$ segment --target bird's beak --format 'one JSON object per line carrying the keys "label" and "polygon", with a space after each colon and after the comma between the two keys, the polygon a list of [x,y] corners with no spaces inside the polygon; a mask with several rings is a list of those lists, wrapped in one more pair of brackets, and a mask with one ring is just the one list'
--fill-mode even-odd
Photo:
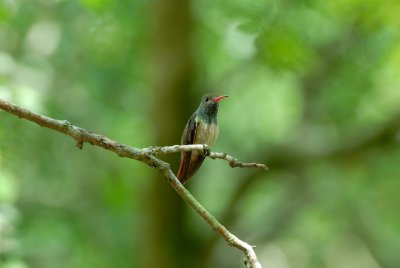
{"label": "bird's beak", "polygon": [[216,103],[223,99],[224,98],[229,97],[226,95],[222,95],[224,96],[215,97],[213,100],[214,103]]}

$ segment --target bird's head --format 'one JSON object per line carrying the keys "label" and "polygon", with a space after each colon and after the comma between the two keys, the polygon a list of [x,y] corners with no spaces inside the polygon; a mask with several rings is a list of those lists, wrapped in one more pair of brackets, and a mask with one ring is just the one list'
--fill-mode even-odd
{"label": "bird's head", "polygon": [[203,96],[199,108],[203,111],[207,113],[215,113],[218,111],[219,103],[221,100],[229,96],[226,95],[218,96],[214,94],[207,94]]}

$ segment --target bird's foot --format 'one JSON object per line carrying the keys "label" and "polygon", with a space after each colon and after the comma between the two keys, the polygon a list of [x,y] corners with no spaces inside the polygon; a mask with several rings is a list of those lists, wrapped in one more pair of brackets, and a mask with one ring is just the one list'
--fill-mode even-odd
{"label": "bird's foot", "polygon": [[202,155],[205,157],[209,156],[210,154],[210,150],[208,146],[209,145],[203,145],[203,151]]}

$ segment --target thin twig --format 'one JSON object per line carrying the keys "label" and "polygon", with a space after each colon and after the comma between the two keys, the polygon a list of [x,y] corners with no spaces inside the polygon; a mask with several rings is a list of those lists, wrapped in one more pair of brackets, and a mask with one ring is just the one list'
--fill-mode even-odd
{"label": "thin twig", "polygon": [[[172,171],[169,164],[155,157],[157,153],[168,153],[195,150],[206,152],[210,149],[205,145],[198,145],[155,147],[140,149],[119,143],[104,136],[93,133],[83,128],[78,127],[65,120],[58,120],[31,112],[16,105],[0,99],[0,108],[7,112],[35,123],[43,127],[49,128],[65,134],[75,139],[77,143],[77,147],[82,149],[84,142],[89,143],[113,152],[122,157],[128,157],[144,163],[151,167],[155,168],[167,181],[182,198],[191,207],[211,226],[213,230],[223,237],[230,246],[235,247],[242,251],[245,255],[245,261],[246,267],[253,268],[260,268],[262,267],[257,258],[252,246],[241,240],[231,233],[197,201],[185,187],[181,184]],[[237,162],[237,160],[225,154],[224,159],[231,163]],[[210,153],[210,156],[217,153]]]}
{"label": "thin twig", "polygon": [[209,157],[212,159],[222,159],[228,161],[230,166],[233,168],[237,167],[244,168],[259,168],[263,169],[268,170],[268,168],[265,164],[255,163],[248,163],[240,162],[235,158],[231,156],[226,153],[214,152],[210,152]]}
{"label": "thin twig", "polygon": [[178,145],[159,147],[152,147],[141,149],[150,154],[156,155],[159,154],[165,154],[181,152],[194,151],[207,154],[211,159],[219,159],[226,160],[232,168],[238,167],[243,168],[255,168],[268,169],[265,164],[255,163],[250,163],[240,162],[235,158],[231,156],[226,153],[216,152],[210,152],[209,146],[206,144],[194,144],[190,145]]}

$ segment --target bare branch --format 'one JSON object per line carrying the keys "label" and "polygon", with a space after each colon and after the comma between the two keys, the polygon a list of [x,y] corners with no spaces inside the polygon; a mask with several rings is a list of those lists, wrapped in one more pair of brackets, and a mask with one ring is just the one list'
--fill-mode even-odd
{"label": "bare branch", "polygon": [[158,146],[150,147],[142,149],[142,150],[154,155],[161,154],[167,154],[181,152],[186,152],[191,151],[202,152],[200,153],[206,152],[209,150],[209,146],[206,144],[194,144],[190,145],[180,145],[164,146],[162,147]]}
{"label": "bare branch", "polygon": [[235,158],[231,156],[226,153],[212,152],[210,152],[209,157],[212,159],[222,159],[228,161],[230,165],[233,169],[234,167],[247,168],[259,168],[263,169],[268,170],[268,168],[265,164],[255,163],[248,163],[240,162]]}
{"label": "bare branch", "polygon": [[[185,187],[181,184],[172,171],[169,164],[155,157],[154,154],[161,154],[194,150],[205,152],[209,152],[207,145],[199,145],[181,146],[177,145],[164,147],[153,147],[140,149],[119,143],[106,137],[76,126],[65,120],[58,120],[37,114],[0,99],[0,108],[7,112],[35,123],[43,127],[49,128],[65,134],[75,139],[77,143],[77,147],[81,149],[85,142],[98,146],[113,152],[122,157],[128,157],[144,163],[151,167],[155,168],[166,180],[182,198],[191,207],[211,226],[213,230],[223,237],[230,246],[235,247],[242,251],[245,255],[245,261],[246,267],[255,268],[260,268],[262,267],[257,258],[252,246],[241,240],[231,233],[197,201]],[[215,158],[219,158],[224,159],[231,163],[236,163],[235,166],[240,166],[239,161],[225,154],[224,158],[216,156]],[[218,153],[210,153],[210,158],[212,154]],[[240,163],[244,165],[247,163]]]}
{"label": "bare branch", "polygon": [[265,164],[255,163],[248,163],[240,162],[235,158],[231,156],[226,153],[214,152],[210,152],[209,146],[206,144],[194,144],[192,145],[178,145],[159,147],[152,147],[141,149],[146,152],[153,155],[175,153],[179,152],[196,151],[201,153],[205,153],[209,157],[212,159],[220,159],[228,161],[230,166],[233,168],[237,167],[244,168],[255,168],[268,169]]}

